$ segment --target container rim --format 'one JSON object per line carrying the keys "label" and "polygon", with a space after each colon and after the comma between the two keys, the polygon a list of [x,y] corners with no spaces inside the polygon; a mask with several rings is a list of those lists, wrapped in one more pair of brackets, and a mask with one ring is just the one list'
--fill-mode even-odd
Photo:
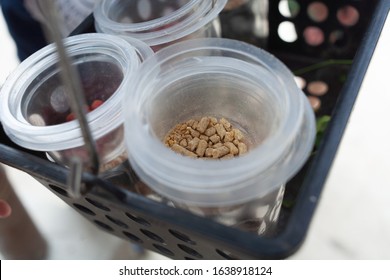
{"label": "container rim", "polygon": [[[130,35],[143,41],[152,46],[159,45],[182,38],[198,30],[216,18],[226,5],[227,0],[208,0],[206,1],[192,0],[170,14],[159,18],[148,21],[133,23],[120,23],[109,18],[108,14],[111,8],[112,4],[118,1],[104,0],[95,7],[93,12],[95,20],[95,28],[98,32],[115,34]],[[182,18],[185,19],[178,24],[168,25]],[[152,30],[164,26],[164,29],[156,31]]]}

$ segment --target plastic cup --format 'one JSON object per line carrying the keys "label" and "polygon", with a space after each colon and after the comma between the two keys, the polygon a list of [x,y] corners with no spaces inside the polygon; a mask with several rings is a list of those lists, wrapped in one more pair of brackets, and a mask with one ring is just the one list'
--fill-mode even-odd
{"label": "plastic cup", "polygon": [[178,0],[162,1],[140,0],[136,1],[132,0],[103,0],[97,6],[94,11],[95,25],[95,29],[99,32],[133,37],[143,41],[150,46],[156,51],[175,42],[192,38],[211,37],[220,36],[220,29],[218,21],[218,16],[226,4],[227,0]]}
{"label": "plastic cup", "polygon": [[[303,92],[297,87],[292,74],[281,62],[267,52],[246,43],[229,39],[205,38],[181,42],[163,49],[144,62],[131,85],[133,95],[125,97],[125,137],[131,165],[142,181],[158,194],[168,199],[177,207],[183,208],[202,216],[209,217],[229,226],[235,226],[261,234],[271,234],[278,218],[286,182],[297,173],[307,159],[313,147],[315,135],[315,121],[314,114]],[[164,145],[163,140],[167,133],[176,125],[191,119],[198,119],[204,116],[224,117],[243,132],[248,146],[248,153],[242,156],[224,160],[213,160],[195,159],[176,153]]]}
{"label": "plastic cup", "polygon": [[[40,50],[22,62],[19,66],[8,78],[1,90],[0,99],[1,112],[0,117],[5,131],[12,141],[21,146],[31,150],[45,151],[50,159],[67,167],[71,158],[76,155],[86,164],[90,156],[85,147],[78,121],[73,119],[67,96],[59,74],[58,58],[55,45],[51,44]],[[100,162],[100,171],[104,172],[112,169],[127,160],[123,134],[122,100],[124,95],[132,93],[128,89],[129,80],[135,74],[143,60],[154,52],[147,45],[140,41],[130,38],[123,39],[117,36],[105,34],[85,34],[69,37],[63,41],[72,65],[78,71],[88,106],[86,116],[92,136],[95,141]]]}

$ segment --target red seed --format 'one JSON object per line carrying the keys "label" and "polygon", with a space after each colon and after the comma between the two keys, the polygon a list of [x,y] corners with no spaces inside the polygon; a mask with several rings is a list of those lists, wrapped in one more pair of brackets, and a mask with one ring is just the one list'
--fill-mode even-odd
{"label": "red seed", "polygon": [[94,110],[104,103],[102,100],[97,99],[93,101],[90,107],[91,112],[92,111]]}
{"label": "red seed", "polygon": [[73,112],[71,112],[71,113],[67,115],[66,120],[67,122],[71,121],[75,119],[75,116]]}

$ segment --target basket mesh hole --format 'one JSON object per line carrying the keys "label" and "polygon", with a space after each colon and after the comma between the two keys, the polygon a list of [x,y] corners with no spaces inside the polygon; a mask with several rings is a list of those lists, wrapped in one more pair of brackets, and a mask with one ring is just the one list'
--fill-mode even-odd
{"label": "basket mesh hole", "polygon": [[307,83],[305,79],[304,78],[299,76],[295,76],[294,78],[296,83],[298,87],[302,90],[306,87],[306,83]]}
{"label": "basket mesh hole", "polygon": [[74,206],[79,210],[84,213],[89,215],[94,216],[96,215],[93,211],[86,207],[82,205],[75,203],[72,205]]}
{"label": "basket mesh hole", "polygon": [[173,230],[169,230],[169,231],[172,235],[180,240],[189,244],[194,245],[197,243],[192,240],[186,235],[177,231]]}
{"label": "basket mesh hole", "polygon": [[93,222],[100,227],[108,231],[109,231],[113,232],[114,230],[113,228],[106,224],[100,221],[96,220]]}
{"label": "basket mesh hole", "polygon": [[89,198],[85,198],[85,200],[94,206],[102,210],[106,211],[110,211],[110,208],[107,207],[101,203],[96,201]]}
{"label": "basket mesh hole", "polygon": [[203,256],[195,250],[185,245],[179,244],[178,247],[185,252],[190,255],[197,258],[203,258]]}
{"label": "basket mesh hole", "polygon": [[307,92],[315,96],[322,96],[326,94],[328,92],[329,88],[328,84],[326,82],[319,80],[315,80],[317,81],[311,81],[307,86]]}
{"label": "basket mesh hole", "polygon": [[127,238],[136,243],[142,244],[143,243],[142,239],[141,239],[135,235],[126,231],[123,232],[123,233]]}
{"label": "basket mesh hole", "polygon": [[281,0],[279,3],[278,7],[280,14],[287,18],[294,18],[298,15],[300,10],[300,6],[298,2],[295,0]]}
{"label": "basket mesh hole", "polygon": [[295,42],[298,38],[298,37],[295,26],[292,22],[288,21],[283,21],[278,27],[278,35],[283,42],[291,43]]}
{"label": "basket mesh hole", "polygon": [[146,236],[151,239],[158,242],[163,243],[164,243],[164,239],[159,236],[156,234],[150,231],[143,229],[139,230]]}
{"label": "basket mesh hole", "polygon": [[338,47],[341,47],[346,45],[347,43],[347,39],[344,32],[341,30],[333,30],[329,35],[329,42],[334,45]]}
{"label": "basket mesh hole", "polygon": [[315,22],[322,22],[326,20],[328,18],[329,12],[328,8],[324,3],[320,2],[313,2],[308,6],[307,13],[310,19]]}
{"label": "basket mesh hole", "polygon": [[309,26],[308,28],[307,26],[303,32],[303,36],[305,40],[306,43],[311,46],[318,46],[322,44],[324,42],[325,38],[324,32],[318,27],[314,26]]}
{"label": "basket mesh hole", "polygon": [[128,225],[118,219],[114,218],[110,216],[106,215],[106,218],[115,224],[123,228],[127,229],[128,227]]}
{"label": "basket mesh hole", "polygon": [[69,197],[69,195],[67,191],[57,186],[49,184],[49,187],[58,194],[63,195],[61,196]]}
{"label": "basket mesh hole", "polygon": [[312,108],[315,112],[319,110],[320,109],[322,104],[321,100],[317,97],[313,96],[309,96],[307,97]]}
{"label": "basket mesh hole", "polygon": [[174,253],[168,249],[162,246],[157,244],[153,244],[153,248],[154,247],[161,253],[168,256],[174,256]]}
{"label": "basket mesh hole", "polygon": [[355,25],[358,23],[360,16],[360,14],[358,10],[354,7],[350,5],[346,5],[348,6],[344,6],[338,9],[337,14],[337,18],[341,25],[348,27],[350,27]]}
{"label": "basket mesh hole", "polygon": [[140,224],[144,226],[150,226],[151,224],[146,220],[140,217],[130,214],[131,213],[126,213],[126,216],[130,218],[132,220],[139,224]]}
{"label": "basket mesh hole", "polygon": [[237,260],[240,259],[233,254],[228,251],[224,250],[216,249],[216,252],[222,257],[228,260]]}

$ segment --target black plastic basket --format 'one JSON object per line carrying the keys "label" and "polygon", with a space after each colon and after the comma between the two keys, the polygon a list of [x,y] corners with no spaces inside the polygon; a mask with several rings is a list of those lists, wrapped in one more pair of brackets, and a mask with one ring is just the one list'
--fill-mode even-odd
{"label": "black plastic basket", "polygon": [[[30,174],[50,190],[100,229],[173,259],[277,259],[289,257],[300,247],[305,238],[328,173],[343,133],[380,33],[389,8],[389,1],[384,0],[377,3],[375,13],[364,15],[372,19],[365,36],[360,38],[360,47],[351,66],[346,69],[333,65],[337,70],[349,75],[348,79],[332,89],[331,98],[322,99],[325,107],[316,113],[318,117],[327,114],[331,116],[331,120],[321,141],[306,164],[296,176],[287,183],[285,196],[278,224],[277,233],[271,237],[260,236],[222,225],[208,219],[196,216],[183,210],[173,208],[151,200],[87,173],[82,175],[82,182],[92,187],[89,193],[77,199],[71,196],[66,184],[69,171],[65,168],[46,160],[42,154],[25,150],[13,144],[1,130],[0,158],[1,162]],[[320,56],[314,57],[300,48],[295,52],[270,40],[267,51],[274,53],[292,69],[306,67],[325,58]],[[94,32],[92,15],[78,27],[73,34]],[[321,68],[306,74],[316,78],[319,74],[332,80],[334,70]],[[275,13],[274,7],[270,4],[270,13]]]}

